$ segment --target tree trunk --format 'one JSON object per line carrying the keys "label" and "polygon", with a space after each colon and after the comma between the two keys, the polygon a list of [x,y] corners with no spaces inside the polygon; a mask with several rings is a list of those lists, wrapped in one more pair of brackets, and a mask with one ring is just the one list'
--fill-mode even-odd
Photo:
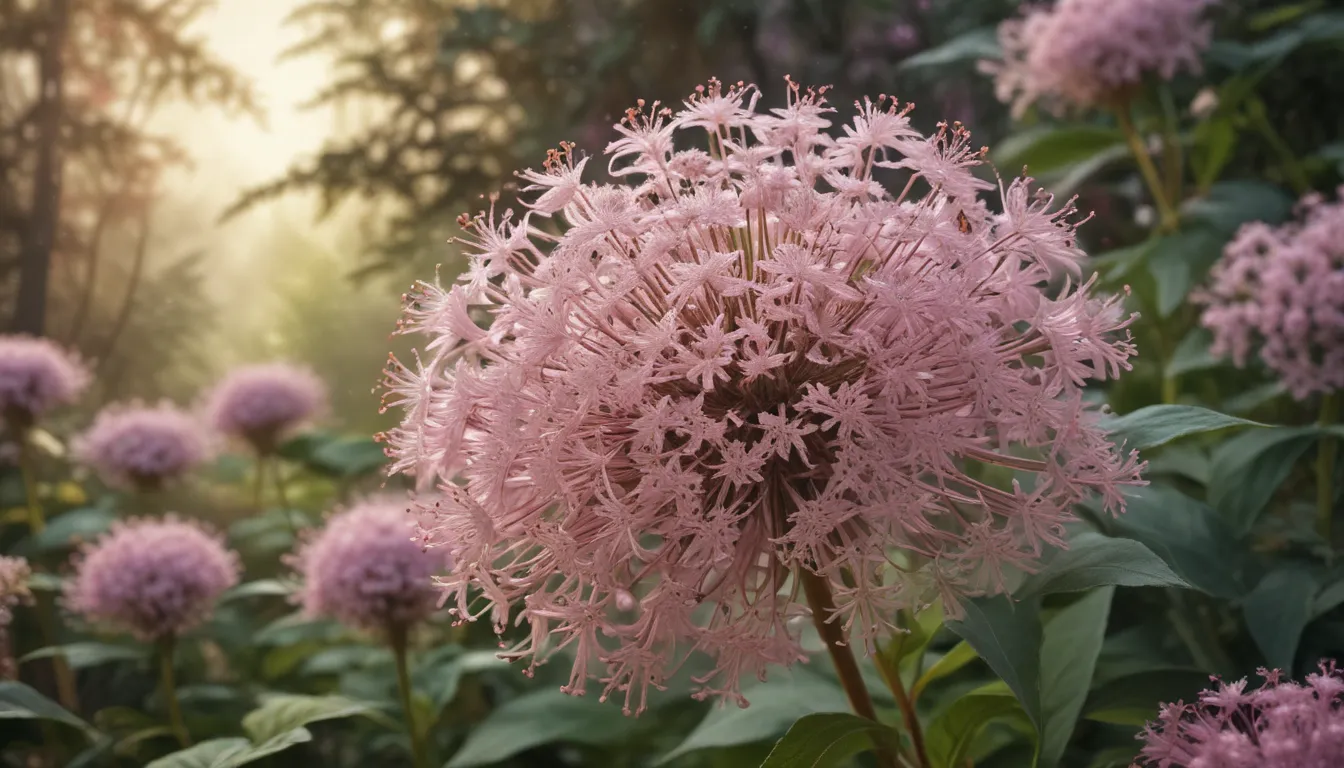
{"label": "tree trunk", "polygon": [[49,270],[59,220],[62,166],[59,147],[63,104],[62,50],[65,41],[69,12],[69,0],[50,0],[45,43],[40,55],[38,104],[36,112],[38,133],[32,204],[29,213],[30,226],[23,239],[18,293],[13,324],[13,331],[39,335],[44,331]]}

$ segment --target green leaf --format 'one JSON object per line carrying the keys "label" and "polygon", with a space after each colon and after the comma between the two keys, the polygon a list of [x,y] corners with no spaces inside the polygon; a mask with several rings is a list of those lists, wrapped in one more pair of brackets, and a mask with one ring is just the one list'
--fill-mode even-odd
{"label": "green leaf", "polygon": [[82,669],[118,661],[141,661],[148,657],[145,648],[93,642],[83,642],[56,646],[49,646],[32,651],[21,658],[19,663],[25,663],[33,660],[63,656],[70,667],[74,669]]}
{"label": "green leaf", "polygon": [[243,738],[235,737],[209,740],[151,762],[145,768],[235,768],[261,759],[285,750],[294,745],[311,741],[313,736],[307,729],[299,727],[276,735],[259,744],[255,744]]}
{"label": "green leaf", "polygon": [[275,694],[264,699],[261,706],[243,717],[242,726],[254,742],[262,743],[314,722],[362,715],[379,719],[374,705],[337,696],[312,696],[292,694]]}
{"label": "green leaf", "polygon": [[1209,677],[1206,672],[1196,670],[1164,669],[1136,673],[1098,684],[1089,692],[1083,711],[1085,717],[1095,721],[1139,727],[1156,718],[1161,702],[1190,701],[1202,690],[1208,687]]}
{"label": "green leaf", "polygon": [[1246,592],[1244,575],[1247,559],[1247,552],[1225,520],[1206,505],[1167,486],[1154,483],[1127,493],[1126,513],[1102,522],[1112,534],[1139,541],[1165,562],[1179,577],[1194,587],[1211,595],[1228,599],[1240,597]]}
{"label": "green leaf", "polygon": [[1219,510],[1240,536],[1250,531],[1265,508],[1301,458],[1316,442],[1319,432],[1313,427],[1278,428],[1241,434],[1217,447],[1212,454],[1209,496],[1211,504]]}
{"label": "green leaf", "polygon": [[1267,425],[1196,406],[1163,404],[1147,406],[1122,416],[1106,420],[1103,425],[1113,436],[1124,443],[1126,448],[1141,450],[1159,446],[1181,437],[1238,426],[1263,427]]}
{"label": "green leaf", "polygon": [[1295,200],[1277,187],[1263,182],[1236,180],[1218,182],[1211,187],[1206,195],[1188,200],[1181,208],[1182,223],[1204,227],[1226,238],[1231,237],[1242,224],[1251,221],[1262,221],[1274,224],[1285,220],[1291,213]]}
{"label": "green leaf", "polygon": [[1042,721],[1039,765],[1043,768],[1053,768],[1060,764],[1086,700],[1104,637],[1115,587],[1108,586],[1094,590],[1060,611],[1046,626],[1041,647],[1041,671]]}
{"label": "green leaf", "polygon": [[431,664],[423,664],[416,670],[415,677],[418,688],[426,693],[434,704],[436,712],[449,704],[457,694],[462,679],[465,675],[493,669],[504,669],[510,666],[508,662],[499,658],[496,652],[483,650],[458,653],[444,661]]}
{"label": "green leaf", "polygon": [[745,744],[773,739],[784,733],[795,721],[809,714],[822,713],[849,712],[849,704],[842,690],[833,683],[805,670],[797,669],[790,674],[780,675],[742,691],[751,705],[745,709],[730,705],[711,709],[702,721],[679,745],[659,759],[656,764],[662,764],[695,750]]}
{"label": "green leaf", "polygon": [[1212,334],[1206,329],[1199,327],[1188,332],[1173,352],[1164,372],[1167,377],[1173,377],[1196,371],[1209,369],[1219,365],[1224,361],[1210,352],[1212,341]]}
{"label": "green leaf", "polygon": [[1225,40],[1218,41],[1209,51],[1210,58],[1235,70],[1257,69],[1260,73],[1270,71],[1299,48],[1310,44],[1344,39],[1344,13],[1322,12],[1308,15],[1295,24],[1283,27],[1276,33],[1254,43],[1246,44]]}
{"label": "green leaf", "polygon": [[0,681],[0,720],[11,719],[44,720],[59,722],[72,726],[92,737],[96,732],[89,724],[28,685],[15,681]]}
{"label": "green leaf", "polygon": [[911,688],[910,695],[912,701],[916,701],[927,686],[935,681],[951,675],[979,657],[976,651],[967,641],[961,641],[920,676]]}
{"label": "green leaf", "polygon": [[393,657],[391,652],[387,647],[364,645],[344,645],[325,649],[301,660],[299,668],[301,675],[337,675],[357,669],[364,669],[380,665],[392,665]]}
{"label": "green leaf", "polygon": [[239,585],[225,592],[219,599],[219,603],[245,598],[261,596],[288,596],[294,593],[296,585],[277,579],[260,579]]}
{"label": "green leaf", "polygon": [[998,42],[996,28],[987,27],[969,31],[942,44],[925,50],[902,61],[897,69],[912,70],[930,68],[940,68],[955,64],[1001,58],[1002,54]]}
{"label": "green leaf", "polygon": [[1117,146],[1125,146],[1124,134],[1112,127],[1068,125],[1045,125],[1012,134],[1000,141],[991,158],[996,166],[1009,169],[1016,174],[1024,165],[1030,175],[1039,176],[1063,170],[1092,158]]}
{"label": "green leaf", "polygon": [[117,518],[116,513],[112,510],[99,507],[90,507],[67,511],[49,520],[45,528],[33,537],[33,545],[40,551],[50,551],[70,548],[82,542],[91,542],[106,532]]}
{"label": "green leaf", "polygon": [[893,735],[889,728],[878,723],[849,713],[823,713],[804,716],[795,722],[775,746],[765,761],[761,764],[761,768],[831,768],[845,764],[851,756],[872,748],[875,739],[887,740]]}
{"label": "green leaf", "polygon": [[1070,540],[1068,549],[1058,552],[1041,571],[1028,577],[1015,592],[1015,598],[1022,600],[1054,593],[1083,591],[1101,586],[1168,587],[1190,588],[1189,584],[1172,571],[1166,563],[1142,543],[1131,539],[1114,538],[1091,532],[1085,532]]}
{"label": "green leaf", "polygon": [[905,632],[895,633],[888,645],[885,655],[886,660],[898,668],[908,659],[915,660],[921,657],[943,622],[943,613],[941,601],[936,601],[912,617],[909,611],[902,611],[902,625],[907,628]]}
{"label": "green leaf", "polygon": [[997,692],[981,689],[967,694],[954,701],[947,709],[929,723],[925,731],[926,750],[934,768],[961,768],[966,764],[967,754],[978,736],[991,721],[1006,718],[1018,719],[1025,730],[1032,731],[1034,727],[1019,703],[1006,689]]}
{"label": "green leaf", "polygon": [[595,745],[613,743],[622,740],[636,728],[638,721],[623,715],[620,707],[614,703],[600,703],[594,695],[582,697],[569,696],[555,687],[529,693],[506,702],[494,710],[470,731],[465,742],[448,764],[446,768],[463,768],[493,764],[533,747],[559,741]]}
{"label": "green leaf", "polygon": [[1194,145],[1192,149],[1192,165],[1195,171],[1196,186],[1201,189],[1209,187],[1215,182],[1223,169],[1231,158],[1236,145],[1237,133],[1233,120],[1228,116],[1215,115],[1197,126],[1194,133]]}
{"label": "green leaf", "polygon": [[1283,671],[1290,677],[1293,673],[1293,664],[1304,629],[1312,618],[1314,602],[1319,586],[1315,578],[1306,570],[1298,567],[1286,567],[1269,572],[1246,597],[1242,606],[1248,630],[1263,654],[1269,666]]}
{"label": "green leaf", "polygon": [[965,602],[963,620],[948,622],[948,628],[967,641],[1014,693],[1032,722],[1039,728],[1042,722],[1040,684],[1040,650],[1042,639],[1039,603],[1033,600],[1015,604],[1002,594],[991,598],[976,598]]}
{"label": "green leaf", "polygon": [[383,446],[370,438],[353,438],[329,442],[317,448],[309,459],[309,464],[320,471],[340,477],[357,477],[375,472],[387,464],[388,460]]}

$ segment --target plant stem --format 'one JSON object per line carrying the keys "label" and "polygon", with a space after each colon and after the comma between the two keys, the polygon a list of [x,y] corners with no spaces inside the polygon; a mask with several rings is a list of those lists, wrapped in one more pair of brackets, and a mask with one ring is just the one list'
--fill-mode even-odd
{"label": "plant stem", "polygon": [[266,458],[258,454],[255,469],[256,475],[254,485],[254,490],[253,505],[257,514],[260,514],[264,511],[263,506],[263,495],[265,472],[267,464]]}
{"label": "plant stem", "polygon": [[408,632],[405,626],[395,625],[389,628],[389,640],[394,656],[399,691],[411,747],[414,768],[428,768],[429,764],[424,743],[414,715],[411,680],[409,676],[407,660],[408,652]]}
{"label": "plant stem", "polygon": [[[833,661],[840,681],[855,714],[874,722],[879,722],[872,701],[855,658],[840,625],[827,620],[836,611],[832,595],[826,580],[804,568],[800,568],[795,571],[802,586],[811,611],[814,624],[824,642]],[[886,768],[893,768],[898,765],[896,756],[880,741],[875,740],[878,763]]]}
{"label": "plant stem", "polygon": [[190,747],[192,743],[182,715],[176,689],[174,669],[174,658],[175,637],[170,634],[160,641],[159,648],[161,667],[160,683],[171,729],[183,748]]}
{"label": "plant stem", "polygon": [[[1332,434],[1323,433],[1320,438],[1318,449],[1316,470],[1317,478],[1317,531],[1333,550],[1332,527],[1334,508],[1334,489],[1333,482],[1338,442]],[[1333,392],[1323,397],[1318,423],[1323,428],[1329,427],[1339,420],[1341,401],[1338,393]]]}
{"label": "plant stem", "polygon": [[1247,101],[1247,113],[1252,122],[1273,151],[1278,157],[1288,181],[1296,193],[1302,195],[1311,191],[1311,182],[1291,149],[1267,117],[1263,102],[1256,97]]}
{"label": "plant stem", "polygon": [[929,768],[932,764],[928,757],[918,717],[901,677],[899,663],[889,663],[879,647],[877,654],[878,666],[901,711],[904,724],[909,734],[920,768]]}
{"label": "plant stem", "polygon": [[[20,430],[16,437],[19,449],[19,461],[24,484],[28,509],[30,534],[35,536],[45,529],[45,521],[38,493],[29,430]],[[79,704],[76,681],[73,673],[63,655],[58,654],[51,657],[58,697],[61,705],[71,712],[78,712]],[[54,647],[59,641],[58,620],[52,598],[45,595],[37,595],[35,609],[45,645]]]}
{"label": "plant stem", "polygon": [[1129,113],[1129,107],[1127,104],[1116,109],[1117,120],[1138,165],[1141,174],[1159,211],[1160,219],[1160,230],[1171,231],[1175,229],[1178,222],[1177,214],[1166,194],[1161,177],[1152,161],[1147,147],[1135,127]]}
{"label": "plant stem", "polygon": [[277,496],[286,522],[293,537],[297,540],[299,536],[299,532],[292,515],[292,511],[288,501],[285,482],[283,474],[283,467],[278,457],[272,456],[270,460]]}

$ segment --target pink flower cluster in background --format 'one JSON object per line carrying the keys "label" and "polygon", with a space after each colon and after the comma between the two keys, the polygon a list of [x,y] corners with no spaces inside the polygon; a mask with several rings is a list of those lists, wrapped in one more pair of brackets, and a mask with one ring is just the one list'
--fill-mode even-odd
{"label": "pink flower cluster in background", "polygon": [[71,404],[89,384],[89,375],[84,366],[71,354],[49,340],[20,336],[0,336],[0,416],[14,429],[21,430],[30,427],[35,419],[55,407]]}
{"label": "pink flower cluster in background", "polygon": [[1332,665],[1327,665],[1317,674],[1308,675],[1305,684],[1281,680],[1279,671],[1259,670],[1265,685],[1253,691],[1247,691],[1245,678],[1233,683],[1219,682],[1216,689],[1204,691],[1196,704],[1164,704],[1157,721],[1149,725],[1141,736],[1146,742],[1138,764],[1155,768],[1337,768],[1344,753],[1344,676]]}
{"label": "pink flower cluster in background", "polygon": [[[870,641],[889,631],[897,609],[942,597],[954,613],[958,598],[1002,591],[1004,569],[1031,565],[1047,546],[1059,546],[1072,504],[1094,493],[1119,511],[1122,486],[1138,482],[1138,459],[1117,453],[1081,395],[1084,384],[1120,374],[1134,352],[1119,301],[1090,297],[1091,283],[1045,291],[1053,276],[1080,275],[1072,212],[1022,178],[997,187],[973,175],[983,156],[962,126],[944,124],[930,137],[912,128],[905,109],[886,98],[856,105],[859,114],[834,135],[825,99],[790,83],[787,107],[760,111],[756,88],[710,83],[674,113],[658,104],[629,112],[605,155],[616,184],[583,183],[587,158],[562,145],[541,170],[524,172],[533,196],[526,212],[463,217],[469,266],[457,285],[421,284],[409,297],[404,331],[429,337],[413,368],[394,364],[388,375],[389,402],[405,408],[404,422],[387,436],[395,470],[412,472],[425,489],[437,482],[444,498],[420,513],[424,541],[448,548],[455,567],[443,583],[458,616],[529,624],[531,634],[508,653],[538,662],[563,647],[575,657],[569,692],[582,693],[589,678],[603,680],[605,696],[622,691],[631,712],[696,649],[716,659],[698,695],[739,698],[742,681],[803,657],[793,616],[805,613],[794,572],[818,573],[835,597],[834,620]],[[992,485],[973,465],[987,465],[1026,479]],[[992,213],[977,195],[996,191],[1004,213]]]}
{"label": "pink flower cluster in background", "polygon": [[91,427],[73,442],[73,451],[78,459],[94,469],[107,484],[117,487],[152,490],[189,472],[208,458],[211,452],[210,438],[204,427],[196,417],[165,402],[153,407],[137,404],[107,407],[100,412]]}
{"label": "pink flower cluster in background", "polygon": [[1213,354],[1230,355],[1235,364],[1243,367],[1253,353],[1281,378],[1288,391],[1299,400],[1344,389],[1344,201],[1329,202],[1314,194],[1302,199],[1299,220],[1276,228],[1259,221],[1244,225],[1211,272],[1209,286],[1195,298],[1206,305],[1200,322],[1214,332]]}
{"label": "pink flower cluster in background", "polygon": [[320,531],[300,548],[294,564],[305,580],[299,598],[305,611],[312,616],[331,616],[353,627],[375,631],[402,631],[427,617],[436,608],[437,594],[431,578],[444,569],[443,551],[429,551],[416,541],[414,522],[407,510],[409,504],[383,498],[364,501],[331,517]]}
{"label": "pink flower cluster in background", "polygon": [[281,439],[298,426],[319,414],[326,401],[325,387],[319,378],[306,368],[284,363],[269,363],[239,367],[233,370],[215,387],[208,400],[207,411],[210,422],[219,432],[247,440],[258,452],[267,453],[276,447]]}
{"label": "pink flower cluster in background", "polygon": [[1219,0],[1060,0],[1050,7],[1030,6],[1022,17],[1004,21],[998,29],[1003,61],[986,62],[984,68],[996,76],[996,92],[1001,102],[1012,103],[1014,114],[1020,116],[1032,103],[1041,102],[1052,109],[1104,107],[1151,77],[1169,80],[1181,71],[1200,72],[1202,53],[1210,43],[1212,28],[1205,11]]}
{"label": "pink flower cluster in background", "polygon": [[209,616],[219,595],[237,583],[240,569],[238,556],[224,546],[223,540],[196,523],[169,518],[161,520],[141,519],[115,523],[112,530],[82,552],[65,596],[67,608],[88,620],[131,632],[144,640],[158,640],[178,635]]}

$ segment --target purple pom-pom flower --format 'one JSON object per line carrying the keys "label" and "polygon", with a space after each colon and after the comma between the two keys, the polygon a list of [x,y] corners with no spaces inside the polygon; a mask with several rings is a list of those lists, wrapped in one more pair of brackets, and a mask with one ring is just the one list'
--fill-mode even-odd
{"label": "purple pom-pom flower", "polygon": [[237,583],[240,569],[237,554],[226,548],[221,538],[199,524],[172,519],[138,519],[114,525],[111,531],[80,553],[66,597],[66,607],[90,621],[124,629],[145,640],[166,640],[194,627],[209,616],[219,595]]}
{"label": "purple pom-pom flower", "polygon": [[190,471],[208,458],[211,452],[210,440],[202,424],[192,415],[164,402],[153,408],[139,404],[109,406],[99,413],[92,426],[73,442],[73,451],[78,460],[94,469],[105,482],[111,486],[141,490],[154,490]]}
{"label": "purple pom-pom flower", "polygon": [[330,616],[348,625],[364,630],[384,630],[396,636],[434,612],[438,596],[432,578],[445,564],[442,550],[427,550],[415,539],[414,519],[406,512],[406,504],[387,498],[366,500],[330,517],[325,525],[300,548],[293,562],[305,581],[298,598],[307,614],[315,616]]}
{"label": "purple pom-pom flower", "polygon": [[228,374],[211,393],[207,407],[210,422],[219,432],[243,438],[260,454],[272,453],[283,437],[301,424],[317,415],[324,406],[326,395],[322,382],[308,369],[284,363],[272,363],[241,367]]}
{"label": "purple pom-pom flower", "polygon": [[32,426],[39,417],[53,408],[72,403],[90,382],[88,372],[75,356],[48,340],[23,336],[0,336],[0,412],[13,432],[20,433]]}

